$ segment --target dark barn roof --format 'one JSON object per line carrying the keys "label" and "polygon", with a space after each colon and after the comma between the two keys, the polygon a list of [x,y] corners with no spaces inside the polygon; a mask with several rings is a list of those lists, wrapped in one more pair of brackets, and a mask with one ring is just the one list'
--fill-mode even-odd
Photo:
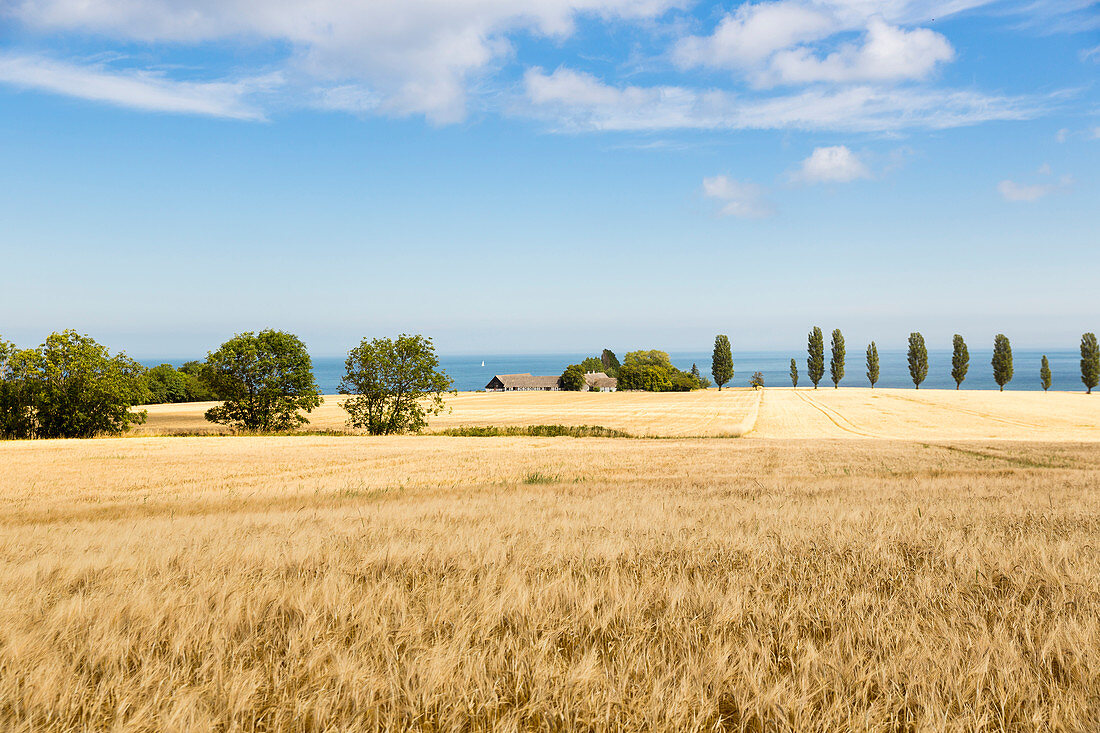
{"label": "dark barn roof", "polygon": [[534,376],[529,373],[516,374],[495,375],[485,389],[545,389],[558,387],[560,378],[556,376]]}

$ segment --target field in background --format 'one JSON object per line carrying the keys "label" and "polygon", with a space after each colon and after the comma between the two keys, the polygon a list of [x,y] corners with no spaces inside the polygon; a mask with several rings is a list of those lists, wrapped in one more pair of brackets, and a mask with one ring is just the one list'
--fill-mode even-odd
{"label": "field in background", "polygon": [[[633,392],[610,393],[560,392],[462,393],[446,399],[447,411],[429,420],[428,432],[464,426],[569,425],[597,425],[641,436],[718,436],[739,435],[752,425],[760,395],[748,389],[681,393],[655,393]],[[221,428],[204,421],[203,414],[213,403],[150,406],[148,423],[134,430],[137,435],[170,434],[174,432],[223,432]],[[309,430],[345,430],[346,413],[340,406],[344,396],[326,396],[324,404],[310,415]]]}
{"label": "field in background", "polygon": [[[989,440],[1100,441],[1100,396],[1069,392],[1018,392],[844,388],[800,389],[769,388],[760,392],[743,389],[686,393],[576,393],[562,392],[462,393],[446,400],[450,410],[430,420],[429,431],[465,426],[570,425],[597,425],[637,435],[669,437],[746,435],[751,438],[877,438],[911,440]],[[138,435],[220,432],[224,429],[206,422],[201,415],[211,404],[149,406],[149,422],[133,431]],[[328,396],[323,406],[310,415],[310,430],[345,430],[346,413],[338,406],[343,397]]]}
{"label": "field in background", "polygon": [[994,442],[925,444],[872,440],[659,440],[302,437],[294,438],[184,438],[0,443],[0,722],[4,730],[337,728],[673,730],[1097,730],[1100,713],[1100,450],[1086,445]]}

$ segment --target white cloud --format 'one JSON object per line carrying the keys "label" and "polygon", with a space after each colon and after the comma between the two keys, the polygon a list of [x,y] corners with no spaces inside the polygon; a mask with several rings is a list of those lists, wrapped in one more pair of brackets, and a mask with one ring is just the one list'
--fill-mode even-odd
{"label": "white cloud", "polygon": [[1042,101],[1027,98],[990,96],[972,92],[880,88],[865,86],[849,87],[834,91],[814,89],[788,95],[746,98],[729,92],[671,86],[649,87],[608,85],[591,75],[562,67],[550,73],[534,67],[524,75],[530,114],[548,119],[559,129],[578,131],[704,129],[714,130],[759,129],[835,130],[880,132],[914,128],[940,129],[976,124],[984,121],[1030,119],[1042,110]]}
{"label": "white cloud", "polygon": [[[1074,179],[1072,175],[1064,174],[1058,177],[1057,183],[1024,184],[1008,179],[1003,180],[997,185],[997,189],[1005,200],[1013,202],[1034,202],[1052,193],[1065,190],[1074,185]],[[1044,163],[1037,169],[1036,174],[1048,179],[1054,173],[1049,163]]]}
{"label": "white cloud", "polygon": [[1090,49],[1082,50],[1080,53],[1080,59],[1083,61],[1092,61],[1100,63],[1100,45],[1099,45]]}
{"label": "white cloud", "polygon": [[289,3],[266,0],[7,0],[5,13],[33,31],[91,33],[132,42],[189,44],[224,40],[291,48],[286,67],[288,78],[305,76],[305,85],[335,89],[332,95],[321,94],[323,105],[362,107],[365,99],[374,112],[393,115],[421,114],[440,124],[460,120],[466,115],[468,87],[513,51],[507,34],[523,30],[551,36],[568,36],[578,15],[589,14],[607,18],[643,19],[657,17],[682,0],[541,0],[534,4],[508,0],[298,0]]}
{"label": "white cloud", "polygon": [[815,149],[810,156],[803,160],[800,167],[792,176],[792,180],[805,183],[830,183],[849,182],[859,179],[872,177],[870,171],[860,158],[847,147],[842,146],[820,147]]}
{"label": "white cloud", "polygon": [[719,213],[723,216],[732,216],[740,218],[762,218],[770,216],[774,213],[772,206],[764,200],[763,189],[756,183],[738,181],[722,175],[704,178],[702,189],[704,196],[715,200],[720,204]]}
{"label": "white cloud", "polygon": [[1067,128],[1062,128],[1057,131],[1056,136],[1056,141],[1059,143],[1065,143],[1071,131]]}
{"label": "white cloud", "polygon": [[7,54],[0,56],[0,81],[17,86],[143,110],[201,115],[249,120],[263,119],[263,113],[246,101],[249,95],[279,84],[278,76],[260,77],[238,81],[196,82],[172,80],[162,75],[146,71],[114,70],[102,65],[78,65],[38,56]]}
{"label": "white cloud", "polygon": [[998,184],[997,189],[1005,200],[1015,202],[1033,202],[1049,194],[1054,188],[1053,186],[1044,184],[1037,184],[1033,185],[1019,184],[1011,180],[1005,179]]}
{"label": "white cloud", "polygon": [[753,4],[746,3],[720,21],[712,35],[703,37],[693,36],[682,39],[673,50],[673,59],[681,68],[703,67],[726,68],[740,68],[761,62],[775,52],[795,44],[822,39],[837,31],[839,26],[832,15],[799,2],[781,2]]}
{"label": "white cloud", "polygon": [[838,83],[872,81],[889,81],[907,79],[921,79],[927,77],[937,64],[953,60],[954,50],[943,36],[931,30],[920,28],[909,31],[889,25],[879,18],[872,18],[862,45],[852,43],[843,45],[836,51],[821,59],[808,48],[802,47],[777,53],[757,76],[756,81],[761,84],[803,84],[822,81]]}
{"label": "white cloud", "polygon": [[[942,2],[895,0],[779,0],[775,2],[743,3],[720,20],[709,35],[683,37],[673,48],[671,58],[681,68],[704,67],[737,71],[755,84],[873,81],[925,78],[938,64],[954,59],[954,51],[944,36],[926,28],[906,29],[900,26],[922,23],[986,4],[991,0],[961,0]],[[864,30],[863,44],[843,43],[838,48],[833,39],[837,34]],[[817,46],[827,41],[837,50],[824,54]]]}

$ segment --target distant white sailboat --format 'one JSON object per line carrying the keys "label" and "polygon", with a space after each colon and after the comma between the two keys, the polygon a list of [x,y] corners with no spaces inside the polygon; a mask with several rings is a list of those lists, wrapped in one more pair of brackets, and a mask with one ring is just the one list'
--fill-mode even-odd
{"label": "distant white sailboat", "polygon": [[481,363],[481,367],[485,367],[485,363],[483,360]]}

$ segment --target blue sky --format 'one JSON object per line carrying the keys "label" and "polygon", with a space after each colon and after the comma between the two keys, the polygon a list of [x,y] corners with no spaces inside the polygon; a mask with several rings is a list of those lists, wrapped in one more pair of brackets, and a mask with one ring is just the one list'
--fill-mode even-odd
{"label": "blue sky", "polygon": [[843,328],[850,342],[900,347],[913,329],[945,348],[956,330],[980,345],[1002,330],[1022,346],[1073,348],[1083,330],[1100,330],[1096,267],[1100,211],[1100,2],[789,0],[740,4],[657,0],[405,0],[265,2],[258,0],[0,0],[0,248],[5,266],[0,298],[0,336],[31,346],[51,330],[73,327],[137,356],[199,356],[235,332],[271,326],[301,333],[316,354],[339,355],[362,337],[422,331],[450,354],[652,347],[705,350],[718,331],[749,349],[798,347],[812,324]]}

